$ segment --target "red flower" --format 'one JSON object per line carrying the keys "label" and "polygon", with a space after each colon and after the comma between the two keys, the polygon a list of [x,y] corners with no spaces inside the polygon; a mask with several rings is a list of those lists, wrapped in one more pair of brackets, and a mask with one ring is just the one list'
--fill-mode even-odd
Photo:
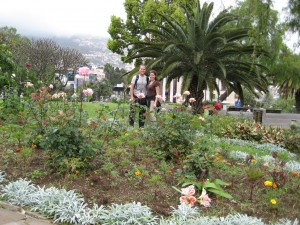
{"label": "red flower", "polygon": [[25,65],[28,70],[31,66],[30,64],[26,63],[26,65]]}

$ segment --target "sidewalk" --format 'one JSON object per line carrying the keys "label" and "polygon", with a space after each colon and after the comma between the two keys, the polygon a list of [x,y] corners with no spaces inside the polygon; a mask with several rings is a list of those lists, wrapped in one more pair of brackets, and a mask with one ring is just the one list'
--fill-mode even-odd
{"label": "sidewalk", "polygon": [[23,208],[18,206],[14,206],[9,203],[4,202],[0,201],[0,225],[46,225],[55,224],[51,222],[53,221],[48,220],[44,217],[36,213],[28,211],[27,209],[26,212]]}

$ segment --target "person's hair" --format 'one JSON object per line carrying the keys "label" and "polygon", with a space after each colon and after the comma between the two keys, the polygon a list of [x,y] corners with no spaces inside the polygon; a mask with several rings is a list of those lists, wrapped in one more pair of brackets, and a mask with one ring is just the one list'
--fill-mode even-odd
{"label": "person's hair", "polygon": [[157,76],[157,72],[154,70],[150,70],[149,75],[152,73],[155,75],[155,80],[157,81],[158,80]]}

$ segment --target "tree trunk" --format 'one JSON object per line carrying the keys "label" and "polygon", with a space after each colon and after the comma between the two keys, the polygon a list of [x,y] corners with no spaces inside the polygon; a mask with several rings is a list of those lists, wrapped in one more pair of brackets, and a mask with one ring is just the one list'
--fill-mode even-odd
{"label": "tree trunk", "polygon": [[296,109],[296,113],[300,114],[300,87],[295,93],[295,99]]}
{"label": "tree trunk", "polygon": [[195,98],[196,102],[195,102],[191,104],[193,108],[193,113],[196,114],[202,114],[203,112],[203,106],[204,90],[204,86],[203,84],[201,88],[198,88],[198,82],[196,77],[194,77],[192,81],[189,90],[190,88],[190,98]]}

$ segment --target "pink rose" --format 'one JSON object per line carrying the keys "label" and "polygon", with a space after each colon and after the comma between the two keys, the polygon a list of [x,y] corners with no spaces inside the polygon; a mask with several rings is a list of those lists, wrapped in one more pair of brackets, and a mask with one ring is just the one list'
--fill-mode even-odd
{"label": "pink rose", "polygon": [[85,96],[92,96],[93,94],[93,90],[89,88],[85,89],[82,91]]}
{"label": "pink rose", "polygon": [[138,93],[137,96],[139,99],[144,98],[145,98],[145,97],[144,93]]}

